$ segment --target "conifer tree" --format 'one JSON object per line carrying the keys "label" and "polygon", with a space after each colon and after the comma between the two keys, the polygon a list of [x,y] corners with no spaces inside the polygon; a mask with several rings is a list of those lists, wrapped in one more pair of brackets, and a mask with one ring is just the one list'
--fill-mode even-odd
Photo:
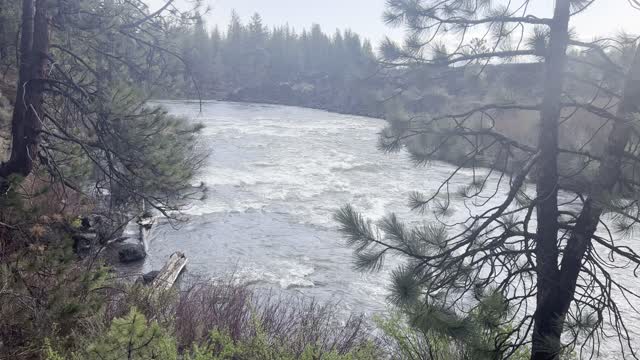
{"label": "conifer tree", "polygon": [[[637,358],[637,347],[628,328],[629,314],[622,311],[623,303],[632,307],[637,295],[626,286],[620,268],[632,276],[640,261],[637,251],[622,240],[638,224],[637,177],[637,145],[640,140],[636,131],[640,100],[640,57],[635,37],[581,41],[568,29],[571,18],[591,10],[594,1],[557,0],[551,18],[539,18],[530,12],[531,0],[508,2],[449,0],[390,0],[385,18],[390,24],[404,27],[409,35],[402,47],[388,40],[382,46],[385,64],[396,69],[397,74],[415,74],[416,69],[430,69],[433,82],[439,74],[461,70],[479,76],[492,65],[502,62],[541,62],[542,95],[511,98],[484,98],[484,103],[455,103],[443,110],[412,115],[403,110],[389,115],[390,126],[381,135],[381,147],[389,152],[406,147],[417,164],[427,164],[445,152],[457,151],[456,165],[433,193],[414,193],[410,199],[411,208],[431,214],[428,226],[409,226],[392,214],[373,224],[348,205],[335,215],[356,254],[356,267],[366,270],[380,270],[385,254],[397,254],[405,263],[393,273],[392,299],[414,319],[424,319],[424,324],[432,326],[435,320],[424,314],[424,308],[460,316],[474,312],[488,296],[497,296],[508,310],[501,321],[510,331],[494,341],[505,357],[522,347],[531,345],[531,359],[540,360],[558,359],[562,352],[577,348],[581,356],[598,353],[601,340],[614,335],[619,338],[623,355]],[[583,145],[571,149],[559,141],[559,128],[573,117],[596,116],[602,125],[588,136]],[[530,144],[511,137],[496,124],[515,120],[524,114],[539,116],[538,139]],[[561,158],[569,156],[579,164],[568,173],[559,171]],[[606,144],[599,154],[583,150],[597,136]],[[408,76],[395,82],[401,93],[414,79]],[[517,86],[534,88],[537,73]],[[584,187],[571,184],[581,175],[588,180]],[[472,176],[469,185],[459,186],[460,180]],[[617,231],[606,225],[613,218]],[[449,221],[453,213],[463,217]],[[455,320],[446,327],[457,329]],[[576,91],[575,83],[581,83],[581,92]],[[492,169],[509,171],[503,175]]]}
{"label": "conifer tree", "polygon": [[175,339],[167,334],[167,330],[163,328],[155,321],[149,322],[144,315],[133,307],[128,314],[122,318],[114,319],[109,330],[104,336],[88,346],[82,357],[86,359],[104,360],[137,359],[141,360],[148,359],[154,359],[173,360],[178,358]]}
{"label": "conifer tree", "polygon": [[[205,25],[200,19],[191,27],[177,27],[173,31],[180,40],[181,47],[180,52],[197,81],[196,85],[186,81],[180,82],[177,87],[182,96],[190,97],[197,95],[195,85],[206,98],[224,98],[226,93],[232,100],[261,101],[325,108],[338,111],[365,114],[374,114],[376,109],[375,100],[376,87],[362,80],[373,77],[377,68],[375,57],[370,44],[351,31],[337,31],[334,36],[327,36],[318,25],[313,25],[310,31],[304,29],[301,35],[287,25],[267,29],[259,13],[253,14],[245,25],[237,12],[232,12],[230,22],[224,34],[215,28],[211,34],[206,34]],[[184,73],[184,79],[189,80],[189,73]],[[239,93],[244,95],[238,98],[234,97]]]}
{"label": "conifer tree", "polygon": [[[12,141],[10,160],[0,165],[3,197],[15,181],[34,173],[45,174],[51,183],[61,184],[82,193],[88,181],[92,181],[99,195],[109,194],[112,204],[124,200],[131,205],[146,204],[166,214],[178,207],[200,162],[201,156],[193,152],[193,141],[199,127],[169,117],[160,109],[146,105],[147,99],[177,62],[183,61],[170,37],[170,30],[191,24],[192,15],[179,12],[170,1],[153,12],[142,2],[112,1],[101,5],[92,0],[73,1],[23,0],[21,15],[19,77],[16,86],[18,92],[11,125]],[[78,158],[84,159],[95,169],[93,178],[78,178],[68,172]],[[170,152],[168,146],[175,146]]]}

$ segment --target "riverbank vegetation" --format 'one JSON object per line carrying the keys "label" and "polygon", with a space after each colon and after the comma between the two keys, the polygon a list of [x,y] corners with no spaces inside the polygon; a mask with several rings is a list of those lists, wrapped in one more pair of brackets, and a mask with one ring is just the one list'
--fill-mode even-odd
{"label": "riverbank vegetation", "polygon": [[[106,273],[103,268],[91,269],[85,264],[70,261],[64,268],[59,264],[40,268],[42,272],[48,269],[66,273],[64,277],[31,273],[24,268],[19,275],[32,275],[24,284],[5,283],[2,296],[4,306],[0,311],[0,323],[2,327],[2,356],[24,359],[41,358],[49,360],[66,359],[197,359],[201,360],[232,359],[302,359],[365,360],[382,356],[382,350],[370,335],[370,330],[363,317],[344,318],[331,306],[271,293],[258,294],[244,286],[234,285],[232,281],[214,284],[209,281],[193,281],[185,284],[180,292],[174,291],[158,292],[141,284],[132,285],[122,281],[114,281],[113,274]],[[40,255],[41,259],[52,259],[57,255],[48,249]],[[25,286],[35,293],[29,297],[18,292]]]}

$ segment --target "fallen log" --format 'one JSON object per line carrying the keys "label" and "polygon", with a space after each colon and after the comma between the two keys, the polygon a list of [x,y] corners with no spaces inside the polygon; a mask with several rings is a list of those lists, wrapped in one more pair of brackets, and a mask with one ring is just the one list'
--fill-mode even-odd
{"label": "fallen log", "polygon": [[180,252],[176,252],[171,255],[168,261],[160,271],[151,284],[151,287],[157,290],[167,290],[172,288],[179,275],[187,264],[187,259],[185,255]]}

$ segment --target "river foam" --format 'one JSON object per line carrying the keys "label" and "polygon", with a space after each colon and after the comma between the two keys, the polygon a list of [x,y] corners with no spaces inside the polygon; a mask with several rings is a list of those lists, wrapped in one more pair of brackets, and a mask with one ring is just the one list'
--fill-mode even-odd
{"label": "river foam", "polygon": [[[201,146],[212,153],[198,180],[208,186],[207,197],[202,201],[196,201],[185,211],[190,221],[176,229],[168,225],[159,225],[152,240],[146,269],[157,269],[171,253],[177,250],[185,252],[189,258],[188,272],[222,279],[232,274],[241,283],[293,292],[327,301],[338,301],[345,310],[372,313],[386,310],[388,273],[362,274],[352,269],[352,251],[345,247],[331,215],[341,206],[350,203],[371,218],[377,219],[391,212],[397,213],[400,218],[419,223],[426,220],[422,215],[411,212],[407,206],[410,192],[432,193],[451,172],[452,166],[436,162],[427,167],[414,167],[406,153],[385,154],[377,149],[378,132],[385,126],[382,120],[351,116],[293,107],[217,102],[205,102],[200,114],[198,102],[162,102],[172,114],[181,115],[205,125]],[[452,190],[469,185],[473,174],[470,170],[462,170],[452,185]],[[459,221],[469,215],[461,205],[453,214],[451,222]],[[618,353],[614,342],[603,347],[614,359]],[[635,277],[623,278],[626,285],[637,286]],[[636,315],[632,331],[640,334]],[[483,206],[494,206],[501,200],[496,198]],[[626,245],[638,239],[624,239]],[[394,262],[391,258],[387,264],[393,267]]]}

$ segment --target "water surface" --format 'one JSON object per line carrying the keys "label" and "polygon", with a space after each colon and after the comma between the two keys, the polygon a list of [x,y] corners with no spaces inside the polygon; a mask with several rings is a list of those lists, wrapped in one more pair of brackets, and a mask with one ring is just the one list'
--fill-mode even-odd
{"label": "water surface", "polygon": [[[243,282],[340,303],[346,311],[374,313],[385,310],[388,279],[387,273],[363,274],[352,269],[352,251],[345,246],[331,216],[341,206],[348,202],[374,220],[392,212],[413,221],[428,221],[428,218],[409,212],[407,202],[410,192],[417,191],[431,194],[454,169],[445,163],[434,163],[427,167],[415,167],[405,153],[385,154],[377,149],[378,132],[385,126],[382,120],[293,107],[219,102],[204,102],[201,114],[198,102],[161,102],[170,112],[205,124],[201,145],[211,154],[199,178],[209,188],[206,199],[194,202],[186,211],[189,221],[176,229],[165,223],[155,228],[145,269],[158,269],[173,251],[184,251],[189,259],[188,272],[223,279],[232,273]],[[452,191],[471,182],[472,171],[463,170],[450,186]],[[608,341],[606,348],[611,359],[618,357],[616,341]],[[636,334],[640,323],[638,315],[630,311],[628,320]],[[637,280],[626,270],[622,277],[623,283],[636,288]],[[469,214],[461,207],[451,221],[464,220]],[[626,244],[636,248],[637,239],[625,239]],[[497,196],[487,207],[501,201]]]}

